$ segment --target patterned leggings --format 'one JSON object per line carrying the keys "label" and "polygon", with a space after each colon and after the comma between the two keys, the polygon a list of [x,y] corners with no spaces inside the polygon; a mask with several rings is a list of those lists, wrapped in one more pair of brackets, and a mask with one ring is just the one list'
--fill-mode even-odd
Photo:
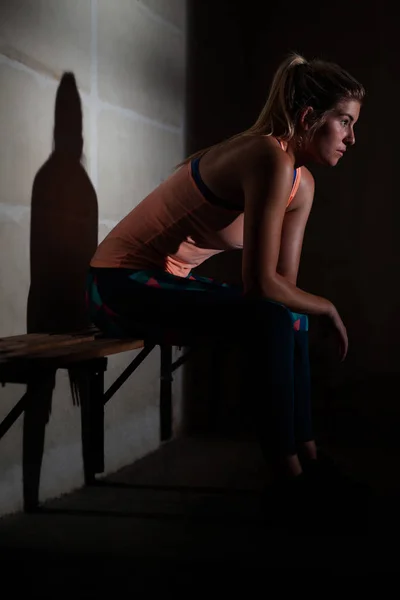
{"label": "patterned leggings", "polygon": [[268,455],[290,455],[296,453],[298,444],[312,439],[310,396],[310,373],[308,353],[308,319],[306,315],[292,312],[283,305],[266,299],[252,299],[244,296],[240,288],[191,273],[187,278],[178,277],[162,271],[137,271],[126,269],[91,268],[88,274],[87,291],[87,304],[92,321],[109,337],[145,337],[159,343],[187,345],[191,340],[205,338],[241,340],[245,346],[247,385],[255,422],[259,426],[262,446]]}

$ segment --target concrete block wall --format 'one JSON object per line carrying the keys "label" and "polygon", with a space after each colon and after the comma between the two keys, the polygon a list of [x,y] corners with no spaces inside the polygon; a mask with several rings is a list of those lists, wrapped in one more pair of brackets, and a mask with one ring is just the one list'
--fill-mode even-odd
{"label": "concrete block wall", "polygon": [[[98,243],[114,225],[150,191],[166,177],[183,156],[185,127],[186,0],[3,0],[0,4],[0,223],[0,336],[26,333],[27,303],[30,286],[30,242],[32,187],[38,173],[47,162],[52,151],[55,98],[62,74],[67,71],[74,73],[83,109],[83,165],[93,189],[98,208]],[[110,402],[106,410],[106,472],[111,472],[157,448],[159,444],[158,396],[159,355],[156,349]],[[53,395],[50,420],[47,424],[40,487],[40,501],[67,492],[83,483],[79,408],[73,405],[66,372],[59,371]],[[22,448],[23,420],[22,416],[0,442],[0,515],[22,510]],[[4,417],[25,391],[25,386],[8,385],[0,391],[0,418]],[[106,386],[110,385],[136,354],[109,358]],[[181,379],[178,373],[174,382],[175,426],[179,430],[181,402]],[[42,228],[51,226],[45,217]],[[69,219],[61,221],[68,228]]]}

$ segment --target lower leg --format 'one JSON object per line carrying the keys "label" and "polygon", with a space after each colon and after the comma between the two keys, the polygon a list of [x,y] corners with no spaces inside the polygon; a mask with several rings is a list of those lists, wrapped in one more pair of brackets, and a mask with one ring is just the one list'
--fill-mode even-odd
{"label": "lower leg", "polygon": [[272,470],[273,480],[280,482],[296,478],[302,474],[302,468],[297,452],[294,425],[294,335],[292,319],[288,310],[282,306],[263,301],[260,306],[254,305],[249,317],[250,320],[246,329],[245,336],[257,329],[258,335],[256,343],[250,337],[244,347],[243,361],[246,375],[245,379],[247,390],[253,402],[254,420],[262,451],[267,463]]}
{"label": "lower leg", "polygon": [[297,447],[301,462],[303,466],[317,460],[317,446],[313,438],[311,408],[311,382],[308,343],[308,331],[304,330],[295,332],[294,342],[294,417],[295,435],[297,442]]}

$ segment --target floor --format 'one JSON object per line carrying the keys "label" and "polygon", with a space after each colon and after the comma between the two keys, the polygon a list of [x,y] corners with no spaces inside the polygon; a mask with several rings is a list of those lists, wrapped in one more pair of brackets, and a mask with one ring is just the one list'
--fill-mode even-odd
{"label": "floor", "polygon": [[[334,500],[314,509],[320,514],[320,528],[295,533],[288,520],[279,520],[276,510],[270,511],[263,461],[256,442],[246,439],[226,439],[214,437],[182,439],[168,443],[155,453],[105,479],[97,486],[85,488],[45,504],[37,514],[21,514],[0,519],[0,550],[3,575],[7,573],[6,566],[19,565],[20,578],[14,583],[40,595],[54,594],[55,586],[59,586],[57,596],[69,595],[73,591],[75,597],[90,597],[114,582],[125,579],[145,588],[183,582],[191,573],[202,574],[202,583],[215,570],[220,577],[225,571],[231,584],[248,569],[256,573],[318,569],[337,575],[376,570],[397,570],[397,557],[387,558],[379,540],[394,535],[399,523],[394,523],[399,495],[386,491],[358,502],[356,507],[350,500],[338,521],[337,506]],[[361,523],[361,527],[326,528],[335,518],[337,523]]]}
{"label": "floor", "polygon": [[[275,575],[281,582],[283,573],[303,575],[316,569],[332,578],[352,575],[358,577],[377,571],[398,571],[397,541],[400,530],[400,483],[397,478],[400,450],[397,446],[396,421],[387,420],[389,430],[378,431],[368,424],[346,408],[346,398],[342,397],[329,413],[317,409],[316,421],[325,448],[351,483],[339,488],[329,488],[306,497],[306,502],[282,501],[273,494],[258,444],[250,435],[212,435],[183,438],[166,443],[156,452],[89,487],[45,503],[38,513],[13,515],[0,519],[0,560],[3,584],[8,578],[15,590],[28,591],[30,596],[93,597],[106,590],[117,590],[129,585],[131,590],[148,592],[150,588],[175,591],[189,584],[194,591],[216,576],[225,591],[243,584],[247,590],[268,572],[268,580]],[[18,576],[10,571],[12,566],[18,566]],[[360,433],[356,443],[354,433],[356,425]]]}

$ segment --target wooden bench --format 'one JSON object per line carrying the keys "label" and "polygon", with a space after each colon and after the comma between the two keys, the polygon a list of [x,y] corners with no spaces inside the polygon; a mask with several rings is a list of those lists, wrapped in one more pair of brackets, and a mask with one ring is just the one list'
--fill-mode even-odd
{"label": "wooden bench", "polygon": [[[38,397],[48,383],[53,380],[58,369],[67,369],[75,382],[71,392],[76,396],[79,388],[79,401],[81,405],[82,447],[85,483],[89,484],[94,482],[96,474],[104,472],[104,406],[150,353],[155,348],[156,344],[137,339],[106,339],[95,326],[82,331],[60,334],[29,334],[0,338],[0,382],[3,386],[8,383],[27,384],[27,391],[0,423],[0,439],[5,435],[19,417]],[[160,438],[162,442],[170,439],[172,434],[172,390],[173,372],[186,361],[189,351],[173,363],[172,358],[172,345],[160,345]],[[106,391],[104,388],[104,374],[107,368],[107,356],[133,350],[141,350],[123,372]]]}

